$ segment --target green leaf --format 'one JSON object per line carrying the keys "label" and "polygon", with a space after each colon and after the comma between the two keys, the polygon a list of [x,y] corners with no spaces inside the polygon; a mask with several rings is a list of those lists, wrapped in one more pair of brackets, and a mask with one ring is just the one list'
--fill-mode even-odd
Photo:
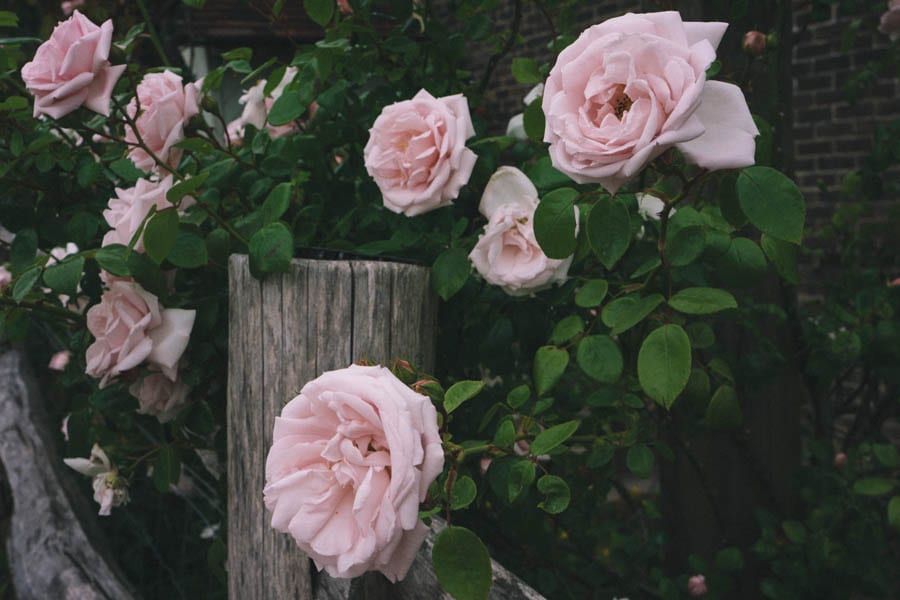
{"label": "green leaf", "polygon": [[36,255],[38,247],[38,240],[37,233],[31,229],[26,229],[17,233],[11,244],[10,251],[10,261],[13,272],[22,271],[30,266]]}
{"label": "green leaf", "polygon": [[135,167],[133,162],[127,158],[122,158],[110,163],[109,168],[126,183],[133,184],[139,179],[147,175],[141,170]]}
{"label": "green leaf", "polygon": [[563,374],[569,362],[569,355],[567,351],[553,346],[545,346],[538,349],[535,355],[533,371],[533,377],[535,385],[535,390],[538,396],[543,395],[555,386]]}
{"label": "green leaf", "polygon": [[790,542],[799,544],[804,542],[807,537],[807,532],[805,526],[801,522],[794,520],[789,520],[782,523],[782,529]]}
{"label": "green leaf", "polygon": [[554,259],[566,259],[574,253],[576,246],[576,220],[574,202],[578,196],[578,192],[571,188],[561,188],[546,194],[541,200],[534,214],[534,229],[535,237],[547,257]]}
{"label": "green leaf", "polygon": [[452,510],[458,510],[463,509],[470,505],[474,500],[477,494],[477,487],[471,477],[467,476],[462,476],[457,479],[453,487],[450,499],[450,505]]}
{"label": "green leaf", "polygon": [[167,493],[170,489],[170,485],[176,484],[179,478],[181,465],[174,448],[170,445],[163,445],[160,449],[156,460],[153,466],[153,474],[152,479],[157,490],[161,493]]}
{"label": "green leaf", "polygon": [[534,463],[526,460],[519,460],[513,464],[509,471],[507,486],[508,501],[512,503],[532,484],[535,478],[535,468]]}
{"label": "green leaf", "polygon": [[857,480],[853,486],[853,491],[858,494],[869,496],[880,496],[889,493],[895,488],[896,482],[890,479],[874,477],[868,477]]}
{"label": "green leaf", "polygon": [[707,400],[710,394],[711,386],[709,377],[703,369],[693,369],[690,376],[688,383],[684,391],[684,396],[699,403]]}
{"label": "green leaf", "polygon": [[127,256],[127,267],[132,277],[146,290],[160,298],[164,298],[167,294],[167,285],[159,265],[144,254],[136,252],[130,252]]}
{"label": "green leaf", "polygon": [[578,346],[576,357],[577,364],[587,375],[602,383],[615,383],[621,376],[624,366],[622,354],[616,342],[607,336],[595,335],[583,338]]}
{"label": "green leaf", "polygon": [[293,251],[293,238],[289,230],[282,222],[278,221],[265,226],[258,230],[251,238],[249,242],[249,260],[251,272],[259,279],[263,274],[277,272],[285,272],[289,269]]}
{"label": "green leaf", "polygon": [[757,244],[747,238],[737,237],[732,240],[727,250],[718,260],[716,270],[725,284],[734,287],[752,287],[765,275],[767,268],[765,256]]}
{"label": "green leaf", "polygon": [[73,296],[77,293],[77,289],[82,277],[84,270],[85,259],[81,256],[66,259],[60,263],[49,266],[44,270],[43,277],[45,284],[55,292],[68,295]]}
{"label": "green leaf", "polygon": [[527,176],[539,190],[551,189],[565,185],[571,185],[572,181],[569,177],[554,168],[549,157],[545,156],[537,160],[531,167],[527,169]]}
{"label": "green leaf", "polygon": [[189,195],[196,191],[206,180],[209,176],[209,172],[203,172],[189,178],[182,180],[174,185],[167,191],[166,196],[167,200],[174,205],[177,205],[184,197]]}
{"label": "green leaf", "polygon": [[545,128],[545,116],[542,110],[542,103],[535,101],[526,107],[523,114],[523,125],[527,136],[532,140],[536,142],[542,142]]}
{"label": "green leaf", "polygon": [[799,284],[798,257],[798,246],[789,242],[783,241],[765,234],[761,235],[761,246],[765,254],[773,265],[780,276],[786,281],[794,285]]}
{"label": "green leaf", "polygon": [[512,389],[507,396],[507,402],[511,408],[516,409],[520,408],[523,405],[530,399],[531,393],[529,386],[524,384]]}
{"label": "green leaf", "polygon": [[434,290],[442,299],[446,301],[462,289],[466,282],[471,271],[471,266],[466,251],[461,248],[450,248],[437,257],[432,268],[432,286]]}
{"label": "green leaf", "polygon": [[697,349],[706,349],[712,346],[715,342],[715,334],[712,328],[708,323],[702,322],[693,322],[686,325],[686,330],[689,336],[692,348]]}
{"label": "green leaf", "polygon": [[639,477],[646,478],[650,476],[654,462],[654,456],[652,451],[645,445],[640,444],[630,447],[627,452],[626,457],[626,464],[629,470]]}
{"label": "green leaf", "polygon": [[635,295],[626,296],[613,301],[604,308],[601,314],[601,319],[605,325],[611,328],[611,335],[619,335],[642,321],[649,315],[665,300],[661,294],[652,294],[643,298],[639,298]]}
{"label": "green leaf", "polygon": [[872,444],[872,450],[881,465],[887,468],[892,469],[896,467],[900,464],[900,453],[893,444]]}
{"label": "green leaf", "polygon": [[570,503],[571,493],[568,485],[564,480],[559,477],[551,475],[546,475],[537,481],[537,490],[545,496],[544,500],[536,505],[549,514],[558,514],[564,512]]}
{"label": "green leaf", "polygon": [[331,20],[334,14],[335,4],[334,0],[304,0],[304,7],[308,15],[314,22],[323,27],[327,25]]}
{"label": "green leaf", "polygon": [[641,387],[648,396],[666,408],[669,409],[687,384],[691,370],[691,350],[689,338],[683,329],[678,324],[669,324],[661,327],[650,333],[642,343],[638,357],[638,376]]}
{"label": "green leaf", "polygon": [[683,289],[674,295],[668,302],[671,307],[680,312],[694,315],[709,314],[729,309],[737,308],[737,302],[732,294],[723,289],[695,287]]}
{"label": "green leaf", "polygon": [[744,169],[740,174],[737,183],[737,191],[741,209],[753,225],[763,232],[782,240],[799,244],[802,239],[805,216],[805,209],[803,196],[796,184],[784,174],[772,168],[763,166],[755,166]]}
{"label": "green leaf", "polygon": [[127,277],[131,275],[127,262],[128,257],[131,252],[126,246],[118,244],[114,244],[99,248],[94,256],[100,268],[113,275],[123,277]]}
{"label": "green leaf", "polygon": [[165,260],[175,245],[179,230],[179,218],[176,208],[170,208],[158,212],[148,221],[143,234],[143,242],[146,255],[158,265]]}
{"label": "green leaf", "polygon": [[706,229],[704,226],[692,225],[677,230],[671,238],[667,241],[666,254],[669,261],[673,266],[685,266],[690,264],[698,258],[704,251],[706,244]]}
{"label": "green leaf", "polygon": [[631,243],[632,237],[628,210],[623,203],[617,202],[610,198],[602,198],[593,205],[587,220],[587,235],[591,247],[604,266],[610,271],[622,257]]}
{"label": "green leaf", "polygon": [[487,600],[492,585],[492,567],[490,557],[484,545],[476,534],[465,528],[457,526],[448,526],[436,536],[432,553],[432,559],[435,573],[442,588],[457,600]]}
{"label": "green leaf", "polygon": [[288,124],[302,116],[308,107],[308,102],[303,98],[298,90],[286,90],[273,104],[268,115],[268,122],[274,126],[279,126]]}
{"label": "green leaf", "polygon": [[573,420],[549,428],[538,434],[531,444],[530,451],[534,456],[545,454],[562,444],[575,433],[580,425],[580,421]]}
{"label": "green leaf", "polygon": [[194,268],[205,266],[209,260],[205,241],[197,235],[184,230],[179,230],[175,243],[167,258],[169,262],[178,267],[187,268]]}
{"label": "green leaf", "polygon": [[716,556],[716,566],[725,571],[738,571],[743,568],[744,563],[742,554],[739,548],[735,547],[726,547],[718,552]]}
{"label": "green leaf", "polygon": [[513,76],[518,83],[527,84],[536,84],[542,82],[543,78],[541,75],[536,61],[531,58],[517,57],[512,59],[512,72]]}
{"label": "green leaf", "polygon": [[608,284],[606,280],[600,279],[596,279],[587,282],[579,289],[575,296],[575,302],[577,306],[585,308],[592,308],[600,305],[606,296],[608,291]]}
{"label": "green leaf", "polygon": [[481,392],[484,386],[484,381],[459,381],[451,386],[445,393],[444,406],[447,413],[451,413],[461,405]]}
{"label": "green leaf", "polygon": [[717,389],[707,407],[705,419],[707,425],[714,429],[734,429],[740,426],[743,420],[743,416],[736,392],[731,386],[723,385]]}
{"label": "green leaf", "polygon": [[507,419],[501,422],[497,430],[493,439],[493,444],[499,448],[510,448],[515,441],[516,435],[515,425],[512,421]]}
{"label": "green leaf", "polygon": [[292,186],[291,182],[285,182],[278,185],[269,193],[260,210],[262,216],[263,224],[267,224],[278,220],[286,212],[290,205],[290,201]]}
{"label": "green leaf", "polygon": [[580,334],[584,331],[584,323],[581,317],[577,315],[571,315],[558,322],[554,328],[549,341],[554,344],[562,344],[570,340]]}
{"label": "green leaf", "polygon": [[896,529],[900,529],[900,496],[893,496],[888,504],[887,512],[889,525]]}
{"label": "green leaf", "polygon": [[12,297],[17,303],[24,299],[31,290],[40,277],[42,271],[40,266],[35,266],[25,271],[18,276],[12,290]]}

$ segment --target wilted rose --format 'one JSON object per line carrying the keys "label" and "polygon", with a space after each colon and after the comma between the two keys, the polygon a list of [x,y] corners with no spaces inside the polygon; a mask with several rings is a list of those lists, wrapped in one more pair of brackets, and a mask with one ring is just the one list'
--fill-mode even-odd
{"label": "wilted rose", "polygon": [[266,466],[265,502],[272,515],[272,528],[291,534],[301,549],[312,557],[317,566],[335,577],[355,577],[368,570],[379,570],[391,581],[403,579],[428,530],[418,517],[419,504],[426,498],[428,486],[442,472],[444,457],[437,425],[437,412],[428,398],[411,390],[385,367],[352,365],[348,368],[327,372],[304,386],[299,395],[289,402],[276,420],[273,439]]}
{"label": "wilted rose", "polygon": [[130,394],[139,400],[138,413],[156,416],[161,423],[169,422],[175,417],[179,409],[186,402],[191,388],[178,377],[173,381],[162,373],[150,373],[129,387]]}
{"label": "wilted rose", "polygon": [[137,127],[137,134],[132,127],[126,127],[125,142],[133,146],[128,155],[137,168],[147,172],[156,170],[158,166],[151,155],[144,148],[137,146],[138,136],[157,159],[173,167],[178,166],[183,150],[174,146],[184,138],[184,127],[192,117],[198,114],[197,89],[194,84],[183,85],[181,77],[167,70],[160,73],[148,73],[137,86],[137,97],[128,104],[126,111],[130,118],[134,120]]}
{"label": "wilted rose", "polygon": [[410,100],[395,103],[384,108],[370,130],[370,136],[364,150],[366,169],[381,191],[385,207],[394,212],[415,216],[449,204],[457,197],[462,186],[467,183],[476,160],[476,154],[465,146],[466,141],[474,132],[466,98],[460,94],[437,99],[423,89]]}
{"label": "wilted rose", "polygon": [[640,172],[648,163],[671,147],[677,147],[690,162],[710,170],[744,167],[754,164],[755,138],[758,133],[741,90],[733,84],[706,80],[706,70],[716,58],[716,48],[728,24],[711,22],[683,22],[677,11],[620,16],[585,30],[576,41],[561,52],[545,84],[542,107],[546,117],[545,136],[553,166],[579,183],[599,183],[612,194]]}
{"label": "wilted rose", "polygon": [[39,47],[32,61],[22,67],[22,77],[26,87],[35,96],[34,117],[44,114],[54,119],[59,119],[83,105],[93,111],[108,117],[112,91],[125,69],[124,65],[112,66],[108,60],[113,31],[112,20],[107,20],[99,27],[76,9],[70,18],[57,24],[48,40]]}
{"label": "wilted rose", "polygon": [[479,208],[482,214],[488,218],[488,223],[469,257],[478,272],[490,284],[499,286],[507,293],[514,296],[527,295],[565,281],[573,257],[560,260],[547,257],[535,239],[533,219],[534,213],[539,203],[537,190],[528,178],[517,168],[505,166],[497,170],[486,185]]}

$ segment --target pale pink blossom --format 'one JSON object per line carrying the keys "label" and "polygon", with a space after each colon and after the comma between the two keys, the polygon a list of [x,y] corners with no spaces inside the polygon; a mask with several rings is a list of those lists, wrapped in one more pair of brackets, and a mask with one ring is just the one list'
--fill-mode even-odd
{"label": "pale pink blossom", "polygon": [[760,56],[765,53],[767,46],[767,39],[766,35],[758,31],[747,31],[742,41],[742,48],[744,51],[752,56]]}
{"label": "pale pink blossom", "polygon": [[833,463],[836,468],[842,468],[846,466],[848,461],[848,456],[843,452],[839,452],[834,455]]}
{"label": "pale pink blossom", "polygon": [[423,88],[410,100],[394,103],[384,108],[373,124],[364,152],[366,169],[381,191],[385,207],[394,212],[414,216],[448,205],[459,195],[460,190],[468,181],[477,158],[474,152],[465,146],[466,140],[475,134],[466,98],[460,94],[436,99]]}
{"label": "pale pink blossom", "polygon": [[690,595],[696,597],[701,597],[707,594],[707,588],[705,576],[701,574],[698,574],[690,577],[688,581],[688,590]]}
{"label": "pale pink blossom", "polygon": [[336,0],[337,5],[342,15],[349,15],[353,13],[352,7],[350,5],[348,0]]}
{"label": "pale pink blossom", "polygon": [[161,423],[169,422],[176,416],[180,408],[186,403],[190,389],[179,376],[174,381],[162,373],[156,372],[147,375],[131,385],[129,389],[130,394],[139,400],[138,413],[156,416]]}
{"label": "pale pink blossom", "polygon": [[890,40],[896,40],[900,34],[900,0],[891,0],[888,3],[888,9],[881,17],[879,27],[879,31],[890,36]]}
{"label": "pale pink blossom", "polygon": [[[183,151],[174,145],[184,139],[184,128],[191,118],[199,113],[199,107],[197,101],[197,88],[192,84],[183,85],[181,77],[167,70],[159,73],[148,73],[137,86],[137,97],[132,99],[126,109],[127,114],[135,121],[140,138],[156,158],[172,167],[177,167]],[[128,155],[136,167],[147,172],[156,171],[159,167],[149,153],[139,146],[134,146],[138,141],[138,136],[130,125],[126,130],[125,141],[132,145]]]}
{"label": "pale pink blossom", "polygon": [[112,464],[100,446],[94,443],[90,458],[65,458],[64,463],[71,468],[86,476],[93,477],[92,485],[94,492],[94,499],[100,506],[98,514],[102,516],[109,516],[113,507],[127,503],[129,499],[126,480],[118,474],[117,468]]}
{"label": "pale pink blossom", "polygon": [[353,365],[345,369],[327,372],[304,386],[299,395],[289,402],[276,420],[273,441],[266,463],[265,503],[272,515],[272,528],[292,535],[300,548],[333,577],[355,577],[368,570],[379,570],[392,582],[404,577],[429,529],[418,518],[419,503],[425,499],[429,485],[442,472],[444,457],[437,425],[437,412],[428,398],[411,390],[385,367]]}
{"label": "pale pink blossom", "polygon": [[75,9],[79,8],[84,6],[86,0],[68,0],[61,3],[61,9],[64,15],[68,16],[72,14]]}
{"label": "pale pink blossom", "polygon": [[[250,124],[258,130],[265,128],[272,139],[298,132],[299,128],[297,121],[275,127],[267,122],[268,114],[276,100],[280,98],[286,88],[295,78],[298,72],[297,67],[287,67],[281,80],[268,97],[263,93],[268,80],[262,79],[240,97],[239,102],[244,107],[241,115],[226,126],[231,144],[237,144],[243,141],[245,127]],[[310,118],[314,115],[316,107],[315,101],[310,106],[308,111]]]}
{"label": "pale pink blossom", "polygon": [[[115,188],[116,196],[108,201],[108,206],[103,212],[104,219],[112,229],[104,235],[102,246],[114,244],[128,245],[153,207],[158,212],[175,206],[167,200],[166,194],[172,187],[174,182],[172,174],[159,180],[138,179],[134,186],[126,189]],[[183,197],[179,205],[179,213],[183,215],[183,210],[193,204],[193,197]],[[134,248],[138,252],[144,252],[143,232],[136,242]]]}
{"label": "pale pink blossom", "polygon": [[2,293],[3,289],[8,286],[11,282],[13,278],[12,273],[7,269],[3,266],[0,266],[0,293]]}
{"label": "pale pink blossom", "polygon": [[100,303],[90,308],[87,313],[87,328],[96,339],[86,352],[87,374],[101,379],[100,386],[105,386],[123,372],[132,369],[145,361],[160,368],[167,377],[174,381],[177,373],[177,364],[187,346],[195,317],[195,310],[173,309],[162,309],[156,296],[145,290],[135,282],[117,280],[111,282],[109,290],[102,295]]}
{"label": "pale pink blossom", "polygon": [[49,362],[48,367],[49,369],[59,371],[64,371],[70,360],[71,356],[71,351],[65,350],[53,354]]}
{"label": "pale pink blossom", "polygon": [[39,47],[32,61],[22,67],[22,77],[26,87],[35,96],[34,117],[44,114],[53,119],[59,119],[83,105],[93,111],[108,117],[111,94],[116,83],[125,69],[124,65],[112,66],[108,60],[113,31],[112,20],[107,20],[99,27],[75,9],[71,17],[58,23],[48,40]]}
{"label": "pale pink blossom", "polygon": [[514,296],[525,296],[565,281],[572,261],[572,256],[565,259],[551,259],[546,256],[535,238],[534,229],[534,213],[539,203],[537,190],[524,173],[514,167],[504,166],[497,170],[488,182],[481,200],[479,210],[489,221],[469,257],[476,270],[489,283],[500,287],[508,294]]}
{"label": "pale pink blossom", "polygon": [[756,128],[741,89],[732,84],[706,80],[706,70],[716,58],[716,49],[728,24],[713,22],[683,22],[678,12],[621,15],[586,30],[560,54],[546,81],[542,104],[546,119],[544,141],[550,144],[549,151],[553,166],[579,183],[599,183],[612,194],[668,148],[677,147],[690,162],[710,170],[745,167],[754,164]]}

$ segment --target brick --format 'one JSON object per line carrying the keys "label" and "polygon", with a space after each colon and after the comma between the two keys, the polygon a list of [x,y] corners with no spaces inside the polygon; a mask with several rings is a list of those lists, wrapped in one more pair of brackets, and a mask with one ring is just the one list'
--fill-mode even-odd
{"label": "brick", "polygon": [[804,77],[796,79],[797,89],[800,91],[804,91],[830,88],[833,84],[833,79],[831,75],[817,75],[809,77]]}

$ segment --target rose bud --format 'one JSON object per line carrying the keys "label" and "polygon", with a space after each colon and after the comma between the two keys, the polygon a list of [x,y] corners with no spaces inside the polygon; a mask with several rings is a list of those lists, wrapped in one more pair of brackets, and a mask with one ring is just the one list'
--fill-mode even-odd
{"label": "rose bud", "polygon": [[748,31],[743,38],[742,46],[743,50],[750,55],[756,57],[763,55],[765,53],[767,46],[767,40],[766,35],[758,31]]}

